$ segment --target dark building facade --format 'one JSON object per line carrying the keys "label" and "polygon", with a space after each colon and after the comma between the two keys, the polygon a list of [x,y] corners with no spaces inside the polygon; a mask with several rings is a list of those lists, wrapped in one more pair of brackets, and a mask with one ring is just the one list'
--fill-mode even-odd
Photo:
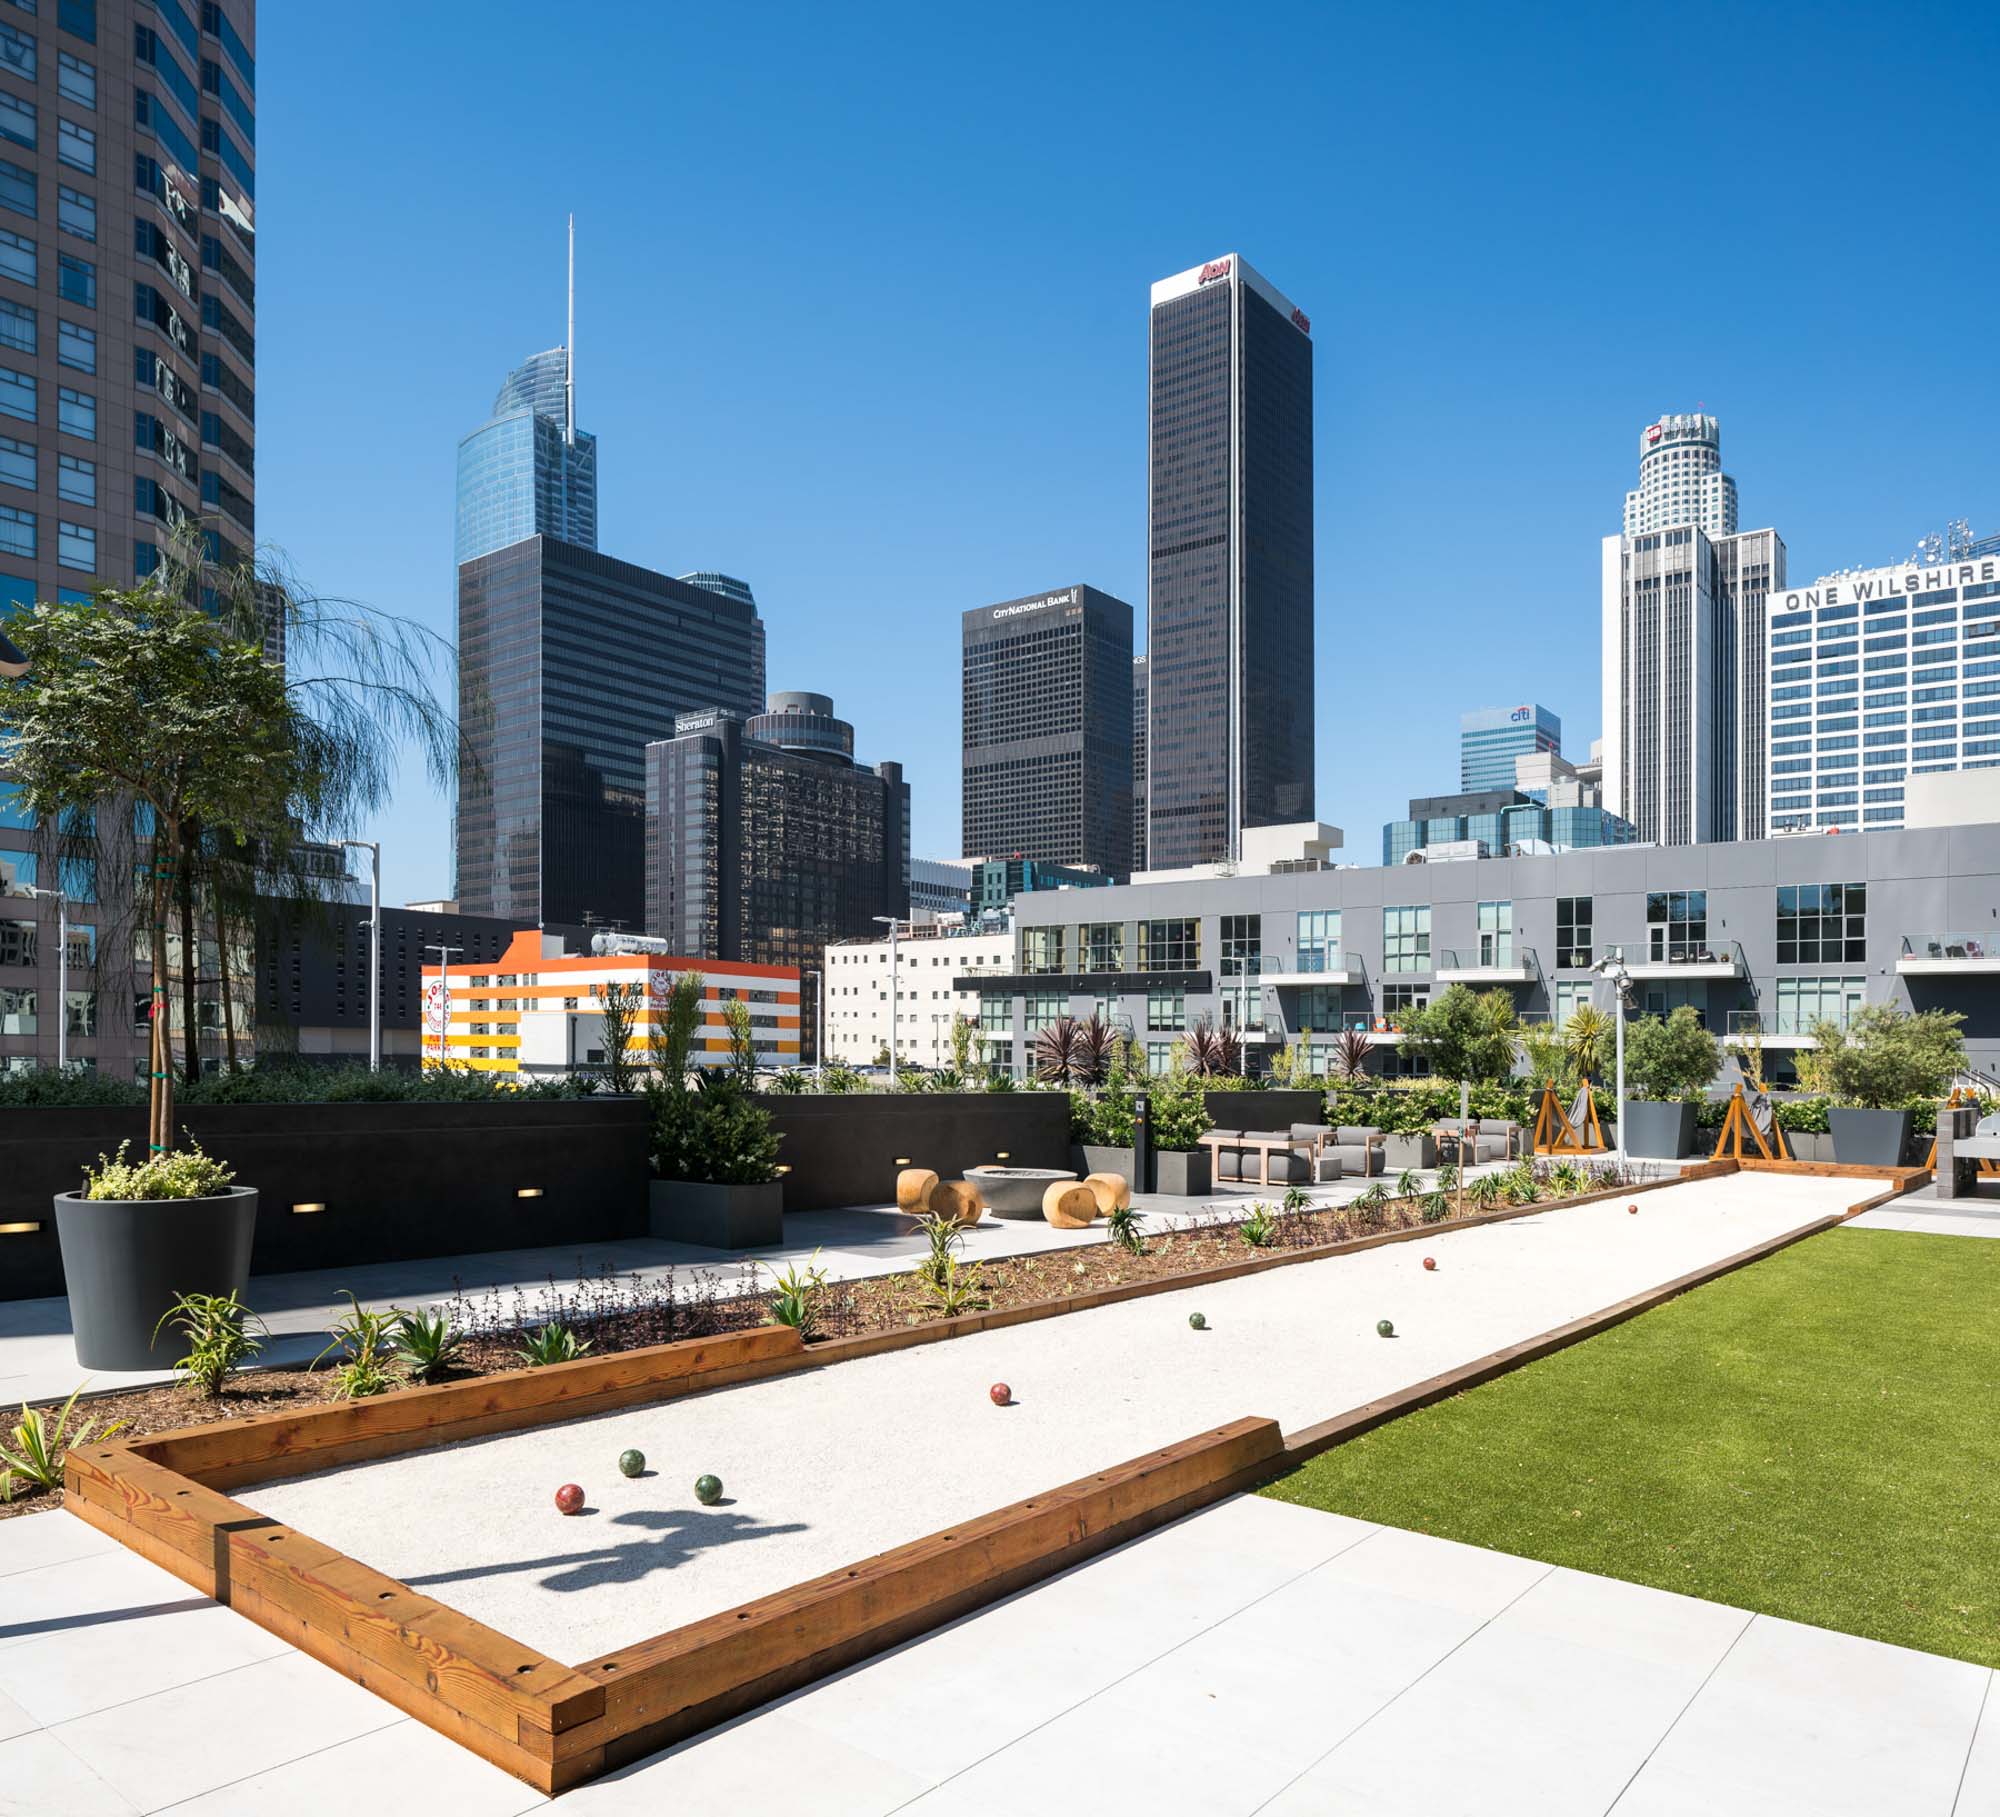
{"label": "dark building facade", "polygon": [[638,929],[646,917],[646,746],[673,735],[678,715],[709,705],[748,715],[763,701],[763,628],[753,605],[553,538],[534,537],[463,564],[459,572],[458,627],[461,723],[468,748],[456,812],[457,900],[465,914],[560,928],[612,922]]}
{"label": "dark building facade", "polygon": [[1147,658],[1140,656],[1135,659],[1132,672],[1133,812],[1133,840],[1131,868],[1134,873],[1147,869],[1147,803],[1146,782],[1148,757],[1149,671]]}
{"label": "dark building facade", "polygon": [[1093,864],[1113,875],[1127,870],[1133,841],[1130,682],[1133,649],[1131,605],[1081,584],[966,612],[963,616],[962,849],[971,854],[1011,854],[1057,864]]}
{"label": "dark building facade", "polygon": [[854,764],[851,726],[835,717],[828,697],[807,693],[773,694],[768,712],[746,715],[721,707],[682,715],[672,736],[646,747],[646,928],[682,956],[818,969],[828,940],[880,936],[877,916],[908,917],[910,900],[909,787],[894,761],[867,768]]}
{"label": "dark building facade", "polygon": [[1153,285],[1150,323],[1148,648],[1150,703],[1147,861],[1152,868],[1176,868],[1235,857],[1244,827],[1310,820],[1314,813],[1312,348],[1307,317],[1235,255],[1228,255]]}

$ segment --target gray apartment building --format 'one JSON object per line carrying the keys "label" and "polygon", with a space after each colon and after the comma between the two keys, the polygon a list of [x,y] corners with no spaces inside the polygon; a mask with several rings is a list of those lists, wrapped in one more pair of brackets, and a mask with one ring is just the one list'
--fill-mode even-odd
{"label": "gray apartment building", "polygon": [[1399,1069],[1391,1017],[1454,983],[1511,990],[1524,1017],[1563,1020],[1586,1001],[1608,1009],[1613,993],[1589,968],[1615,951],[1631,971],[1639,1010],[1659,1015],[1686,1003],[1720,1036],[1759,1034],[1769,1075],[1784,1080],[1819,1019],[1843,1022],[1864,1002],[1961,1010],[1971,1063],[2000,1073],[2000,824],[1665,847],[1611,847],[1538,856],[1373,868],[1306,869],[1021,896],[1015,903],[1017,962],[1013,975],[962,979],[958,988],[978,991],[990,1051],[1023,1069],[1036,1031],[1059,1015],[1100,1015],[1126,1029],[1161,1070],[1185,1030],[1203,1021],[1240,1032],[1252,1072],[1287,1042],[1304,1038],[1314,1071],[1324,1073],[1343,1030],[1366,1032],[1387,1071]]}
{"label": "gray apartment building", "polygon": [[1150,868],[1171,869],[1237,858],[1244,828],[1314,819],[1314,707],[1313,352],[1308,317],[1236,254],[1229,254],[1153,284],[1149,320],[1148,613],[1149,708],[1146,853]]}
{"label": "gray apartment building", "polygon": [[[0,8],[0,612],[135,583],[158,567],[163,543],[185,527],[200,527],[211,559],[232,564],[255,550],[256,0],[16,0]],[[98,925],[115,917],[96,902],[94,867],[70,862],[59,879],[36,851],[37,833],[0,780],[0,1067],[54,1063],[59,1025],[67,1029],[70,1061],[127,1077],[147,1046],[130,1001],[145,988],[125,953],[98,952]],[[59,1005],[57,912],[49,892],[59,883],[69,896],[69,992]]]}
{"label": "gray apartment building", "polygon": [[535,536],[467,562],[458,571],[460,721],[467,747],[456,808],[457,885],[454,895],[464,913],[571,931],[596,923],[641,928],[646,914],[645,844],[646,746],[673,735],[678,715],[711,705],[751,715],[764,703],[764,628],[753,605],[551,537]]}
{"label": "gray apartment building", "polygon": [[962,849],[972,856],[1014,856],[1058,864],[1095,865],[1110,875],[1128,871],[1132,846],[1132,607],[1087,584],[1075,584],[963,613]]}

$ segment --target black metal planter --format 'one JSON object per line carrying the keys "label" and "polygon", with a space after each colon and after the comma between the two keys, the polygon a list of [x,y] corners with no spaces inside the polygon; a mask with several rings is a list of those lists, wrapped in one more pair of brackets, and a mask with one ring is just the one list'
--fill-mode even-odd
{"label": "black metal planter", "polygon": [[1831,1108],[1828,1113],[1834,1158],[1837,1163],[1895,1167],[1903,1165],[1913,1121],[1913,1113],[1907,1111]]}
{"label": "black metal planter", "polygon": [[1698,1109],[1692,1102],[1629,1100],[1623,1108],[1625,1115],[1624,1148],[1629,1156],[1652,1159],[1678,1159],[1693,1153]]}
{"label": "black metal planter", "polygon": [[87,1369],[154,1370],[169,1365],[178,1346],[172,1333],[162,1333],[158,1352],[152,1343],[156,1329],[179,1293],[242,1293],[247,1285],[258,1206],[258,1189],[236,1185],[219,1195],[190,1199],[137,1201],[88,1201],[73,1191],[55,1195],[54,1206],[78,1362]]}

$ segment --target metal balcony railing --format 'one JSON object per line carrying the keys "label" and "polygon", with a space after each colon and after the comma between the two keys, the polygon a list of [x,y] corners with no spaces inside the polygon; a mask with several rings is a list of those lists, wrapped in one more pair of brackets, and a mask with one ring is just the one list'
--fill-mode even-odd
{"label": "metal balcony railing", "polygon": [[1907,934],[1901,938],[1902,958],[1925,961],[1978,963],[2000,961],[2000,929],[1989,929],[1981,933],[1958,932]]}

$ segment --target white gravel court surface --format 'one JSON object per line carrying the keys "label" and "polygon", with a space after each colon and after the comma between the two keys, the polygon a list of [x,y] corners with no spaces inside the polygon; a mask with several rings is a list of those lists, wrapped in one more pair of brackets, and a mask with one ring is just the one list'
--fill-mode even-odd
{"label": "white gravel court surface", "polygon": [[[1741,1173],[1637,1196],[1535,1215],[623,1411],[249,1488],[238,1499],[559,1660],[574,1664],[819,1575],[1244,1415],[1273,1416],[1288,1433],[1582,1316],[1872,1196],[1886,1181]],[[566,1519],[553,1508],[554,1489],[572,1480],[586,1489],[587,1513]],[[702,1508],[691,1485],[705,1471],[723,1479],[725,1501]],[[641,1448],[652,1474],[627,1481],[615,1466],[623,1448]],[[1018,1404],[996,1409],[986,1390],[1004,1379]],[[1211,1328],[1188,1329],[1197,1308]]]}

